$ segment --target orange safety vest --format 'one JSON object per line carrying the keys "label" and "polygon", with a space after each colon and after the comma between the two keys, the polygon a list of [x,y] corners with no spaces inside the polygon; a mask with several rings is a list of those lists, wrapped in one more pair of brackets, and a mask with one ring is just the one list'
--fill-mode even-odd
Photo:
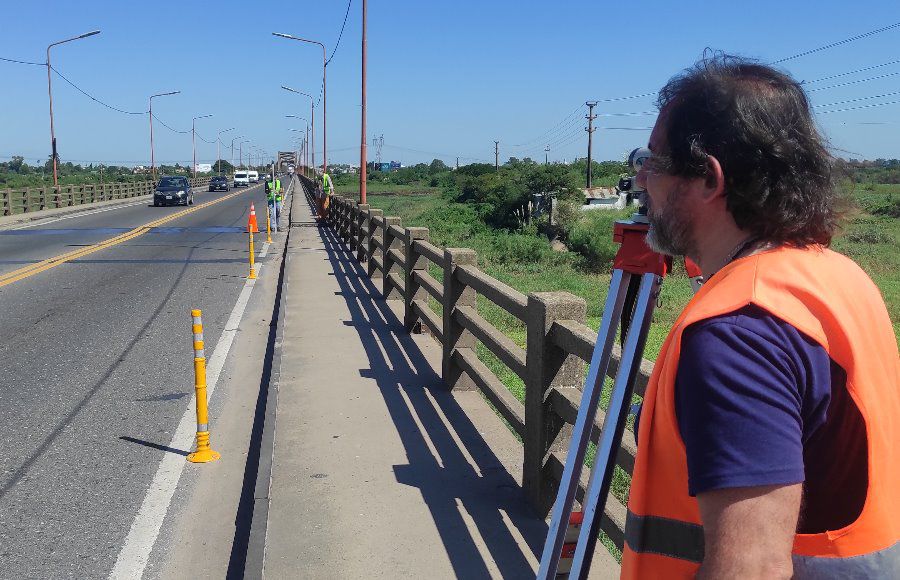
{"label": "orange safety vest", "polygon": [[646,390],[639,431],[639,444],[631,485],[622,564],[622,578],[694,578],[705,554],[703,530],[697,500],[689,495],[686,453],[676,417],[674,388],[683,331],[694,322],[730,313],[753,303],[790,324],[823,347],[846,374],[846,386],[866,425],[868,457],[868,486],[865,504],[857,520],[843,529],[795,536],[792,554],[795,578],[900,578],[900,359],[889,316],[878,288],[853,261],[833,251],[816,247],[807,249],[782,248],[743,258],[726,266],[701,288],[679,317],[663,345]]}

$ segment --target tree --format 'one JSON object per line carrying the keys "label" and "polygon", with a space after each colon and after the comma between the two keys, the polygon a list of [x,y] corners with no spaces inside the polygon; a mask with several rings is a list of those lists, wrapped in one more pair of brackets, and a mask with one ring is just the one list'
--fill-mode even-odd
{"label": "tree", "polygon": [[428,173],[432,175],[445,171],[447,171],[450,169],[442,160],[438,159],[434,159],[429,166]]}
{"label": "tree", "polygon": [[225,174],[234,172],[234,166],[229,162],[223,159],[218,159],[213,165],[213,171]]}

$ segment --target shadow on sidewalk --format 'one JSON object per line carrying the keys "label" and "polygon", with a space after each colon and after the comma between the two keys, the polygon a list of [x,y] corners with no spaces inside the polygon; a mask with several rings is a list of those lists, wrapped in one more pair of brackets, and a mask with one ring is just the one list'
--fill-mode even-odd
{"label": "shadow on sidewalk", "polygon": [[[491,576],[491,559],[504,577],[529,577],[535,574],[530,561],[539,559],[548,527],[528,506],[517,482],[497,457],[451,393],[444,388],[442,380],[381,295],[380,291],[331,229],[323,227],[320,232],[352,320],[346,323],[356,329],[369,358],[370,370],[360,372],[376,381],[409,458],[409,464],[393,466],[398,483],[418,488],[431,513],[457,578],[486,578]],[[531,550],[531,559],[522,550]]]}

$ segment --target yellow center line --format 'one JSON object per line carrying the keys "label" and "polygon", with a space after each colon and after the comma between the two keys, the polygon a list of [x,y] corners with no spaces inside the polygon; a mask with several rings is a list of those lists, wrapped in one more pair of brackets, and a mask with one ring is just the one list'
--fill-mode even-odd
{"label": "yellow center line", "polygon": [[29,277],[75,259],[83,257],[98,251],[133,239],[149,231],[153,228],[236,196],[244,191],[232,193],[219,198],[150,222],[137,227],[127,232],[90,246],[67,252],[15,270],[0,275],[0,287],[4,286]]}

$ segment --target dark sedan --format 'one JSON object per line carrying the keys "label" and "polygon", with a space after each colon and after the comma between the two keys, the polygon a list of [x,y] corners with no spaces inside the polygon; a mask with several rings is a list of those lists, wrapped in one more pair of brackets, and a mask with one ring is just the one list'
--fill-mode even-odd
{"label": "dark sedan", "polygon": [[223,176],[215,176],[210,179],[208,189],[209,192],[218,191],[229,191],[229,183],[227,177]]}
{"label": "dark sedan", "polygon": [[153,204],[154,206],[178,204],[179,205],[192,205],[194,201],[194,194],[187,178],[180,176],[165,176],[160,178],[154,191]]}

